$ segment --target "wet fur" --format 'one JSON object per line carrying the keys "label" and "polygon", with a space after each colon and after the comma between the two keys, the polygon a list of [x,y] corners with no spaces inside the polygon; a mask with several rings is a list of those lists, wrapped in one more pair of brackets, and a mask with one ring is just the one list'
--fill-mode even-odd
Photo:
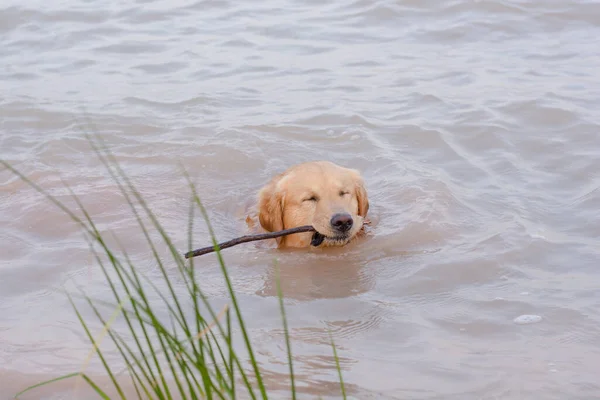
{"label": "wet fur", "polygon": [[[369,202],[363,179],[357,170],[343,167],[327,161],[314,161],[296,165],[276,176],[259,191],[257,213],[261,229],[272,232],[304,225],[311,225],[325,237],[318,247],[343,246],[361,234],[369,208]],[[313,239],[313,233],[300,233],[277,239],[278,248],[305,248],[310,246]],[[341,234],[333,230],[330,221],[334,213],[349,213],[354,221],[349,233]]]}

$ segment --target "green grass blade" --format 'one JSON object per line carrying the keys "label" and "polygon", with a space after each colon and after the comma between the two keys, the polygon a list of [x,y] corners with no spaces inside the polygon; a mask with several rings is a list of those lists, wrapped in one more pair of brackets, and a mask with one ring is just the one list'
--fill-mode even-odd
{"label": "green grass blade", "polygon": [[[64,184],[70,192],[72,197],[83,213],[89,225],[90,230],[93,234],[95,239],[101,246],[108,257],[114,269],[118,276],[120,281],[128,296],[136,313],[139,318],[139,313],[137,313],[136,305],[132,299],[132,294],[127,283],[133,283],[135,289],[137,281],[132,280],[110,249],[108,247],[99,231],[96,227],[90,215],[78,197],[73,193],[68,185]],[[122,303],[121,299],[111,278],[101,259],[95,249],[91,245],[91,250],[100,266],[117,302]],[[127,315],[124,315],[129,328],[141,352],[142,350],[141,345],[134,329]],[[148,340],[148,336],[145,334],[147,343],[152,351],[152,343]],[[158,370],[161,370],[158,363],[155,359],[155,364]],[[148,365],[149,372],[153,375],[152,368]],[[131,269],[135,274],[135,268]]]}
{"label": "green grass blade", "polygon": [[50,384],[68,379],[75,377],[80,376],[80,372],[74,372],[76,373],[72,373],[64,375],[59,377],[44,381],[28,387],[21,391],[17,393],[14,397],[15,400],[20,396],[34,389],[41,387],[46,386]]}
{"label": "green grass blade", "polygon": [[336,347],[330,331],[329,333],[335,361],[336,363],[336,367],[338,374],[339,377],[341,390],[343,399],[345,400],[347,398],[346,394],[345,387],[342,375],[341,367],[337,353]]}
{"label": "green grass blade", "polygon": [[81,374],[82,378],[91,386],[102,399],[107,400],[112,400],[86,375],[85,374]]}
{"label": "green grass blade", "polygon": [[257,361],[252,348],[248,333],[246,329],[236,296],[221,253],[217,242],[216,237],[207,213],[198,196],[193,183],[187,174],[188,183],[194,192],[194,198],[196,203],[200,210],[208,228],[219,263],[231,300],[235,310],[238,321],[251,362],[260,391],[263,399],[268,399],[267,394]]}
{"label": "green grass blade", "polygon": [[[126,293],[130,300],[131,304],[140,326],[145,340],[149,347],[152,354],[153,354],[153,347],[144,326],[137,304],[129,287],[120,272],[122,272],[122,268],[120,264],[108,249],[102,240],[101,240],[106,253],[107,253],[114,269],[116,271],[120,281]],[[106,279],[117,302],[121,303],[121,298],[117,291],[114,283],[108,272],[106,267],[93,247],[92,249],[93,253],[104,274]],[[126,323],[141,354],[144,351],[141,342],[129,317],[129,314],[125,313],[124,315]],[[158,386],[152,383],[158,381],[146,357],[142,358],[146,364],[147,369],[151,378],[151,385],[160,399],[164,398],[164,397]],[[154,357],[155,366],[160,369],[157,359]]]}
{"label": "green grass blade", "polygon": [[[139,214],[125,186],[131,191],[151,220],[152,224],[166,241],[173,254],[175,254],[174,247],[168,238],[162,227],[154,215],[147,206],[143,198],[118,164],[118,163],[106,148],[103,149],[107,153],[107,157],[103,155],[99,147],[88,137],[91,145],[96,154],[118,186],[120,191],[126,200],[138,223],[157,263],[163,278],[175,303],[178,313],[177,318],[187,335],[190,335],[190,330],[186,323],[185,316],[181,307],[177,296],[174,290],[170,279],[148,231]],[[180,257],[176,257],[175,260],[181,270],[183,263]],[[111,168],[110,161],[114,164]],[[126,184],[124,185],[121,180]]]}
{"label": "green grass blade", "polygon": [[[155,383],[156,381],[148,363],[146,364],[152,375],[151,377],[139,361],[139,360],[124,340],[115,332],[112,329],[107,332],[110,337],[117,348],[126,364],[126,368],[134,372],[133,382],[136,378],[149,398],[151,397],[141,378],[134,368],[134,363],[138,367],[146,380],[153,389],[155,393],[160,399],[164,398],[161,391]],[[106,327],[107,323],[102,316],[93,302],[89,297],[85,296],[85,298],[101,323]],[[125,353],[125,349],[129,353],[129,357]],[[129,359],[130,356],[133,360],[133,362]]]}
{"label": "green grass blade", "polygon": [[[132,376],[132,383],[136,392],[137,396],[138,399],[142,399],[142,396],[140,391],[138,387],[138,384],[134,378]],[[136,373],[134,369],[133,369],[128,366],[129,373],[135,376]],[[147,392],[146,391],[147,396],[146,398],[150,399],[149,393]]]}
{"label": "green grass blade", "polygon": [[233,339],[232,334],[231,315],[230,311],[228,308],[226,315],[227,328],[227,332],[226,339],[229,352],[229,361],[230,381],[231,393],[234,398],[235,396],[235,373],[234,362]]}
{"label": "green grass blade", "polygon": [[[230,395],[233,395],[232,389],[229,384],[226,378],[232,375],[233,371],[229,367],[227,358],[223,349],[219,343],[217,337],[211,329],[209,333],[212,340],[217,349],[217,353],[219,354],[219,361],[222,362],[225,369],[225,374],[222,373],[220,368],[216,367],[217,376],[221,384]],[[213,362],[216,366],[217,362],[213,354]],[[227,344],[229,343],[227,338],[225,338]],[[229,311],[227,308],[227,314]]]}
{"label": "green grass blade", "polygon": [[100,349],[97,345],[87,325],[83,319],[79,311],[75,305],[71,296],[69,296],[69,301],[70,301],[81,324],[84,329],[87,336],[90,341],[95,348],[98,355],[107,373],[119,395],[122,400],[125,400],[125,396],[112,371],[110,367],[106,361]]}
{"label": "green grass blade", "polygon": [[275,268],[276,276],[276,280],[277,292],[279,301],[280,311],[282,317],[286,344],[288,361],[290,373],[292,399],[295,400],[296,398],[296,392],[294,375],[292,357],[292,353],[290,340],[288,327],[283,298],[283,293],[281,287],[280,279],[279,268]]}

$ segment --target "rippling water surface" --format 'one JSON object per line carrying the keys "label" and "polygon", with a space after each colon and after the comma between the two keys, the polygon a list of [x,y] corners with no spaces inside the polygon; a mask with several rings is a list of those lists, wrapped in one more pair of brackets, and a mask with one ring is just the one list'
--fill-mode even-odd
{"label": "rippling water surface", "polygon": [[[258,352],[269,375],[270,385],[285,397],[285,351],[274,283],[273,256],[279,258],[300,387],[306,398],[339,397],[327,330],[333,332],[349,392],[356,399],[599,399],[600,331],[600,73],[600,3],[593,1],[476,0],[434,1],[343,0],[238,2],[228,1],[4,1],[0,7],[0,157],[26,173],[35,183],[66,200],[62,178],[83,200],[102,230],[115,232],[143,274],[159,276],[126,203],[83,137],[86,130],[102,136],[179,246],[185,250],[189,191],[179,171],[182,164],[197,181],[218,235],[222,240],[243,233],[244,204],[268,178],[296,162],[322,158],[361,170],[367,183],[375,223],[370,237],[341,251],[279,254],[249,244],[229,249],[225,256]],[[90,348],[65,295],[57,289],[77,283],[95,298],[110,300],[111,295],[79,229],[60,211],[7,171],[0,170],[0,390],[7,398],[32,383],[80,368]],[[227,296],[215,258],[207,256],[198,267],[203,286],[216,302]],[[41,390],[29,398],[70,398],[71,383]],[[195,236],[199,247],[208,241],[206,225],[197,217]],[[94,364],[89,371],[102,379],[101,369]]]}

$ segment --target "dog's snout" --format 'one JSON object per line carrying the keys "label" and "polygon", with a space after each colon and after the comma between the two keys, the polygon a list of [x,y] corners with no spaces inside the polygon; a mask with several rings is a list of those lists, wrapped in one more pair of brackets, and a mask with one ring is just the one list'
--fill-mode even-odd
{"label": "dog's snout", "polygon": [[330,223],[334,229],[340,232],[346,232],[350,230],[353,224],[353,220],[350,214],[344,213],[339,213],[334,215],[331,219]]}

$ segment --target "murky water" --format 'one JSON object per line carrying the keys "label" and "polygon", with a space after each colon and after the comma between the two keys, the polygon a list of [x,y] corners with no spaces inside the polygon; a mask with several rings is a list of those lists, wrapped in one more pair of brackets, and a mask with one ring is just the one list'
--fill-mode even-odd
{"label": "murky water", "polygon": [[[368,185],[374,226],[370,237],[341,251],[282,254],[250,245],[231,248],[225,254],[256,348],[275,383],[288,373],[271,260],[279,258],[300,386],[307,398],[339,396],[327,330],[331,330],[339,350],[345,381],[353,398],[426,399],[599,399],[600,331],[600,51],[600,3],[593,1],[476,0],[436,1],[345,0],[240,2],[220,1],[54,2],[5,0],[0,7],[0,157],[26,173],[35,183],[66,200],[62,178],[82,199],[102,229],[115,232],[143,273],[152,276],[157,271],[124,199],[88,145],[82,130],[102,136],[183,251],[186,247],[189,191],[179,169],[182,164],[197,181],[220,240],[243,233],[243,206],[267,179],[295,162],[322,158],[361,170]],[[77,282],[94,298],[112,299],[80,230],[59,210],[5,170],[0,172],[0,386],[2,399],[39,380],[80,369],[90,347],[61,288]],[[214,257],[205,257],[199,267],[205,289],[217,301],[227,295]],[[71,398],[70,383],[35,393],[29,398]],[[195,232],[198,248],[207,244],[207,228],[198,216]]]}

